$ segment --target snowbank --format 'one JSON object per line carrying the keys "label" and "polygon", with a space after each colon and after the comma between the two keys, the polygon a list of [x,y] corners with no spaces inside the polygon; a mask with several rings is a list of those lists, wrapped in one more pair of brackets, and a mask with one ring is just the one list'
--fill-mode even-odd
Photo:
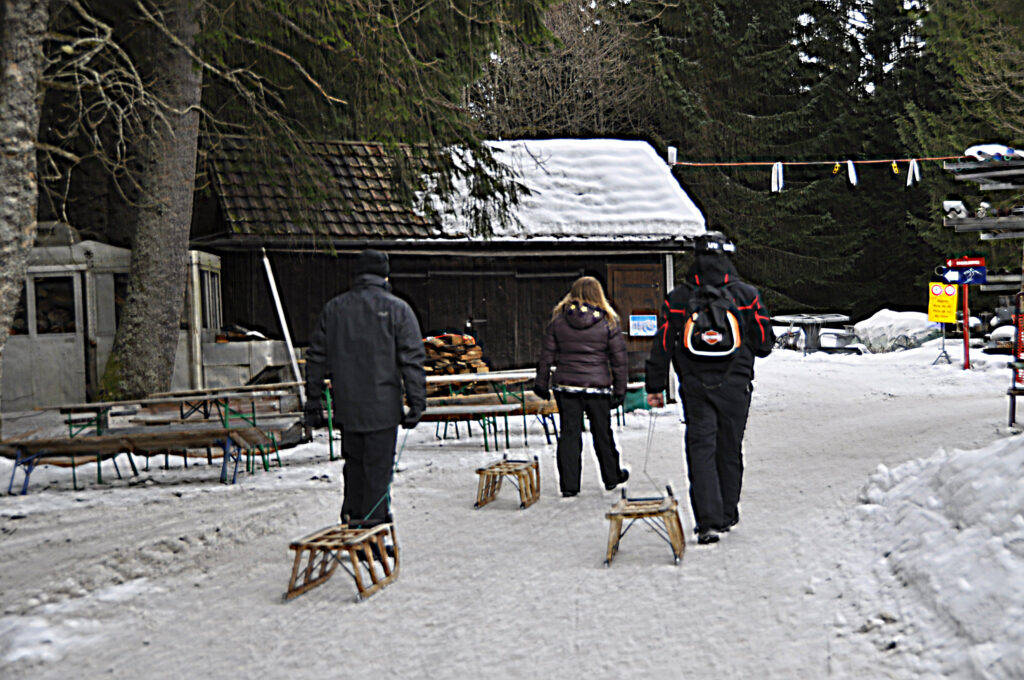
{"label": "snowbank", "polygon": [[877,536],[889,569],[901,583],[912,588],[948,632],[929,641],[932,653],[939,657],[944,672],[959,677],[1024,677],[1024,480],[1019,475],[1024,466],[1024,440],[1019,436],[997,442],[982,450],[943,452],[931,459],[912,461],[890,470],[881,464],[861,493],[861,512],[867,531]]}
{"label": "snowbank", "polygon": [[854,329],[859,340],[872,352],[885,352],[919,346],[925,342],[941,335],[941,329],[939,324],[929,321],[926,314],[921,312],[896,312],[889,310],[881,310],[868,319],[855,324]]}

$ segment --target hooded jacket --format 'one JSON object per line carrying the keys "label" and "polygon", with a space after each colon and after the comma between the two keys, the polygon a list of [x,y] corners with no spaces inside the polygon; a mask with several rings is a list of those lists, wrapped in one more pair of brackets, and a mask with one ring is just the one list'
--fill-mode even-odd
{"label": "hooded jacket", "polygon": [[625,396],[628,374],[628,359],[624,337],[618,325],[608,319],[603,310],[574,301],[566,307],[562,313],[550,322],[546,330],[536,376],[535,387],[542,391],[548,390],[551,385],[551,367],[555,366],[553,385],[608,390],[616,397]]}
{"label": "hooded jacket", "polygon": [[[662,306],[658,331],[653,339],[651,351],[645,366],[647,393],[664,392],[668,383],[668,368],[670,360],[679,376],[696,375],[704,382],[714,384],[733,377],[749,381],[754,378],[754,358],[767,356],[773,348],[775,339],[768,312],[762,303],[757,289],[741,280],[728,257],[722,254],[697,253],[694,265],[688,270],[684,283],[671,291]],[[727,358],[709,358],[693,356],[680,346],[679,334],[691,310],[687,310],[692,291],[701,284],[706,284],[722,288],[739,310],[742,342],[737,352]]]}
{"label": "hooded jacket", "polygon": [[310,403],[320,403],[324,378],[332,379],[332,403],[336,421],[343,429],[358,432],[381,430],[399,425],[403,418],[403,390],[409,402],[410,414],[418,417],[426,409],[425,354],[419,325],[409,305],[390,293],[390,286],[382,276],[370,273],[356,275],[352,289],[328,301],[323,308],[306,354],[307,398]]}

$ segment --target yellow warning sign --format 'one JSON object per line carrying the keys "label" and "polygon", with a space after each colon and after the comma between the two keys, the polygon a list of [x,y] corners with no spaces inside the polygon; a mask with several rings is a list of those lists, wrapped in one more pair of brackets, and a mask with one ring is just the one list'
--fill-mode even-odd
{"label": "yellow warning sign", "polygon": [[929,286],[928,320],[933,322],[956,323],[956,317],[958,293],[958,286],[952,283],[932,282]]}

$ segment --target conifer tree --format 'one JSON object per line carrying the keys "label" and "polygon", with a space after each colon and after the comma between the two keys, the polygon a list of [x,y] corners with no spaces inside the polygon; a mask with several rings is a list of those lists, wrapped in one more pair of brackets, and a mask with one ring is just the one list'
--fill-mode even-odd
{"label": "conifer tree", "polygon": [[860,303],[855,310],[861,314],[873,312],[882,307],[921,308],[927,301],[925,285],[941,260],[940,255],[916,228],[932,214],[933,199],[925,184],[941,180],[941,164],[927,163],[917,165],[923,181],[907,183],[910,164],[893,160],[926,155],[920,147],[905,142],[898,132],[898,124],[905,108],[927,93],[928,84],[921,69],[925,58],[919,33],[916,13],[907,10],[901,0],[876,0],[872,2],[858,1],[850,7],[856,19],[848,28],[863,51],[858,89],[857,131],[859,138],[854,149],[862,158],[881,162],[858,165],[859,183],[855,202],[848,204],[847,220],[851,228],[868,234],[863,251],[857,261]]}
{"label": "conifer tree", "polygon": [[[931,202],[924,192],[905,189],[907,163],[898,164],[894,173],[890,160],[913,156],[920,150],[907,148],[896,128],[903,110],[921,91],[923,83],[916,70],[922,57],[914,17],[899,0],[826,0],[798,3],[775,0],[756,4],[718,0],[698,0],[663,14],[657,22],[656,46],[666,67],[666,83],[675,103],[663,125],[666,139],[679,147],[680,160],[731,163],[809,162],[783,166],[784,190],[770,192],[770,165],[678,167],[675,174],[703,208],[710,227],[720,227],[736,239],[740,247],[736,260],[742,274],[763,288],[772,310],[830,310],[862,315],[884,305],[915,306],[920,296],[917,284],[934,264],[935,250],[917,233],[913,216],[928,213]],[[849,180],[847,161],[855,161],[856,186]]]}
{"label": "conifer tree", "polygon": [[[781,0],[753,3],[700,0],[666,12],[658,19],[656,45],[660,47],[676,104],[663,122],[666,140],[679,147],[680,160],[725,163],[738,161],[768,163],[796,159],[828,159],[849,146],[854,137],[849,121],[854,110],[857,48],[844,34],[830,3],[794,3]],[[865,235],[845,230],[842,215],[835,212],[836,198],[846,192],[844,173],[833,177],[829,166],[784,166],[784,191],[770,192],[770,165],[723,166],[681,167],[675,172],[705,213],[709,227],[726,231],[739,245],[736,262],[742,274],[762,288],[772,308],[796,311],[828,306],[848,288],[855,273],[852,262],[865,243]]]}
{"label": "conifer tree", "polygon": [[[926,52],[921,62],[922,86],[911,104],[906,107],[899,123],[900,136],[908,145],[917,146],[932,154],[958,153],[977,143],[999,142],[1014,146],[1024,145],[1024,116],[1021,112],[1021,93],[1024,89],[1024,73],[1020,68],[1024,53],[1024,6],[1012,0],[938,0],[928,3],[928,11],[921,13],[922,38]],[[1019,268],[1021,256],[1018,242],[1011,240],[994,240],[979,242],[976,233],[957,234],[950,227],[943,227],[941,205],[944,200],[962,200],[972,214],[980,202],[987,201],[997,208],[1024,203],[1024,191],[981,192],[976,184],[954,181],[950,172],[939,177],[925,185],[931,196],[930,214],[913,216],[915,226],[927,241],[946,256],[972,252],[985,256],[990,269]]]}

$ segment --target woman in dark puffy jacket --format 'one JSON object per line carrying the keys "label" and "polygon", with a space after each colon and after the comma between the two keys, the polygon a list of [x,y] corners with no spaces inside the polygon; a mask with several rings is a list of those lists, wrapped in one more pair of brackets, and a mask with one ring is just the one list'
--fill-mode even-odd
{"label": "woman in dark puffy jacket", "polygon": [[587,275],[576,280],[568,293],[555,307],[544,338],[533,392],[547,400],[553,390],[560,414],[561,430],[557,448],[557,463],[562,496],[573,497],[580,491],[583,417],[584,412],[588,419],[602,479],[606,489],[611,490],[628,479],[628,470],[621,469],[612,431],[610,410],[623,402],[626,391],[628,368],[626,345],[619,324],[619,318],[606,299],[600,281]]}

